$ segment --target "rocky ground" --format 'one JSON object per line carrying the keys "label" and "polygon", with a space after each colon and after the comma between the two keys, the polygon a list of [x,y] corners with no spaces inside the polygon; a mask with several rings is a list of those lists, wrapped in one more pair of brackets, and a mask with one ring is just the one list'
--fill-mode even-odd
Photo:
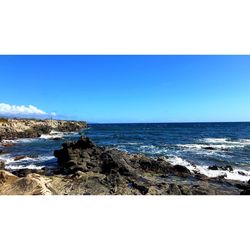
{"label": "rocky ground", "polygon": [[76,142],[68,142],[63,144],[61,149],[55,151],[54,153],[58,160],[58,168],[51,170],[46,169],[40,170],[18,170],[11,173],[5,170],[3,165],[0,171],[0,194],[9,195],[23,194],[28,195],[129,195],[227,195],[250,194],[250,184],[236,181],[230,181],[223,178],[209,178],[198,173],[192,172],[185,167],[178,165],[174,166],[169,163],[165,157],[160,157],[156,159],[150,158],[140,154],[129,154],[115,149],[97,146],[87,138],[81,138]]}
{"label": "rocky ground", "polygon": [[77,121],[50,120],[46,120],[24,119],[0,119],[0,141],[6,139],[10,140],[20,138],[33,138],[41,136],[43,134],[49,134],[53,130],[57,130],[63,132],[74,132],[87,127],[87,124],[85,122]]}

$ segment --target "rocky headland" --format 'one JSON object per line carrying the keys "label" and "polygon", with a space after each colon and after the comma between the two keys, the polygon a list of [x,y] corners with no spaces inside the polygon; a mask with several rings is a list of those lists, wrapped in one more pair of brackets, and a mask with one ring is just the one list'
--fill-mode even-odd
{"label": "rocky headland", "polygon": [[4,165],[0,171],[0,194],[9,195],[16,195],[20,194],[29,195],[131,195],[227,195],[250,194],[250,187],[249,183],[227,180],[223,177],[210,178],[195,171],[191,171],[185,167],[180,165],[171,165],[165,157],[154,158],[150,158],[140,154],[131,154],[111,148],[96,146],[90,139],[81,137],[78,141],[64,143],[61,149],[55,151],[54,154],[58,160],[58,168],[54,169],[30,170],[16,170],[11,172],[4,170]]}
{"label": "rocky headland", "polygon": [[54,130],[62,132],[75,132],[87,127],[86,122],[76,121],[53,120],[47,120],[25,119],[8,119],[0,118],[0,141],[5,140],[11,140],[21,138],[34,138],[39,137],[43,134],[48,134]]}

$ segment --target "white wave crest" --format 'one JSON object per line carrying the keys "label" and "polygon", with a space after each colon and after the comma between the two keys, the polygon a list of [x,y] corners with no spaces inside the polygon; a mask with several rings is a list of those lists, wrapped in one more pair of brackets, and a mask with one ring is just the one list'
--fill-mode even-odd
{"label": "white wave crest", "polygon": [[[250,171],[238,169],[234,169],[232,172],[228,171],[220,170],[210,170],[208,166],[195,165],[180,157],[176,156],[172,156],[168,158],[167,157],[167,161],[173,165],[180,165],[184,166],[192,172],[196,171],[208,177],[213,178],[217,177],[224,176],[225,179],[231,180],[235,180],[239,181],[246,182],[250,180]],[[241,174],[239,173],[243,173],[243,175]]]}
{"label": "white wave crest", "polygon": [[43,168],[46,166],[38,166],[34,164],[29,164],[31,165],[7,165],[5,168],[9,170],[13,170],[26,169],[38,169],[38,170]]}
{"label": "white wave crest", "polygon": [[203,139],[201,139],[199,140],[207,143],[227,143],[228,142],[228,138],[207,138]]}
{"label": "white wave crest", "polygon": [[245,146],[243,145],[239,143],[240,144],[229,145],[231,144],[177,144],[178,147],[186,149],[204,150],[208,150],[206,149],[211,148],[211,150],[223,150],[235,148],[242,148]]}
{"label": "white wave crest", "polygon": [[39,140],[36,138],[19,138],[21,139],[9,140],[2,140],[1,144],[2,142],[2,144],[9,143],[15,144],[18,143],[28,143],[33,142]]}
{"label": "white wave crest", "polygon": [[64,137],[64,133],[57,131],[52,130],[50,133],[51,134],[44,134],[39,137],[42,139],[60,139]]}
{"label": "white wave crest", "polygon": [[235,140],[231,140],[227,138],[204,138],[206,139],[201,139],[198,141],[211,144],[224,144],[222,145],[226,144],[227,146],[227,144],[232,145],[242,145],[242,146],[246,145],[250,145],[250,139],[243,139]]}
{"label": "white wave crest", "polygon": [[242,143],[246,145],[250,145],[250,139],[242,139],[241,138],[240,143]]}
{"label": "white wave crest", "polygon": [[[232,172],[228,171],[218,170],[212,170],[208,169],[208,166],[196,166],[197,169],[200,173],[212,178],[213,177],[217,177],[224,176],[225,179],[231,180],[235,180],[239,181],[246,182],[250,180],[250,172],[245,170],[238,169],[234,169]],[[245,174],[243,175],[238,172],[242,172]]]}
{"label": "white wave crest", "polygon": [[[53,156],[41,156],[34,158],[28,157],[28,156],[23,158],[19,160],[15,160],[15,157],[17,156],[13,156],[9,154],[5,154],[0,156],[0,160],[4,162],[5,164],[5,168],[7,169],[30,168],[31,165],[33,169],[34,168],[39,168],[41,167],[35,164],[41,163],[55,159],[55,157]],[[23,165],[26,163],[28,165]]]}
{"label": "white wave crest", "polygon": [[184,166],[190,170],[190,171],[194,171],[195,170],[195,166],[189,162],[182,158],[177,156],[169,156],[169,158],[167,158],[167,161],[173,165],[179,165]]}

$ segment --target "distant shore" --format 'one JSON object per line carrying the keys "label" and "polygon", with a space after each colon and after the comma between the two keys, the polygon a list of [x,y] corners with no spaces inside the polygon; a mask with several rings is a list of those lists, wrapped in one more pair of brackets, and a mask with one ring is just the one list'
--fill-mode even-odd
{"label": "distant shore", "polygon": [[35,138],[40,136],[43,134],[49,134],[53,130],[57,130],[63,132],[73,132],[78,131],[87,127],[87,122],[77,121],[55,120],[49,120],[27,119],[14,119],[0,118],[0,141],[5,140],[11,140],[21,138]]}

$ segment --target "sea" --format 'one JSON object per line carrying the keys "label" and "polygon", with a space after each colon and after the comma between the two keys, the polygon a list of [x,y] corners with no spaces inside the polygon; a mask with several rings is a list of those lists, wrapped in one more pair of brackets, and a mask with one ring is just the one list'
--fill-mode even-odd
{"label": "sea", "polygon": [[[175,165],[184,165],[192,171],[197,171],[210,177],[223,176],[227,179],[245,181],[250,180],[250,123],[246,122],[238,123],[163,123],[117,124],[89,124],[88,128],[78,133],[62,133],[59,131],[54,131],[49,135],[43,135],[39,138],[31,139],[21,139],[5,142],[14,143],[12,147],[0,147],[6,152],[0,155],[0,160],[4,161],[7,169],[14,169],[31,168],[29,169],[53,168],[57,167],[57,163],[56,159],[53,155],[54,150],[60,149],[63,142],[77,140],[80,135],[88,136],[91,139],[98,145],[111,147],[131,153],[140,153],[152,157],[165,156],[167,161]],[[232,166],[234,171],[220,170],[209,170],[210,166]],[[22,155],[26,156],[25,158],[15,161],[15,157]]]}

